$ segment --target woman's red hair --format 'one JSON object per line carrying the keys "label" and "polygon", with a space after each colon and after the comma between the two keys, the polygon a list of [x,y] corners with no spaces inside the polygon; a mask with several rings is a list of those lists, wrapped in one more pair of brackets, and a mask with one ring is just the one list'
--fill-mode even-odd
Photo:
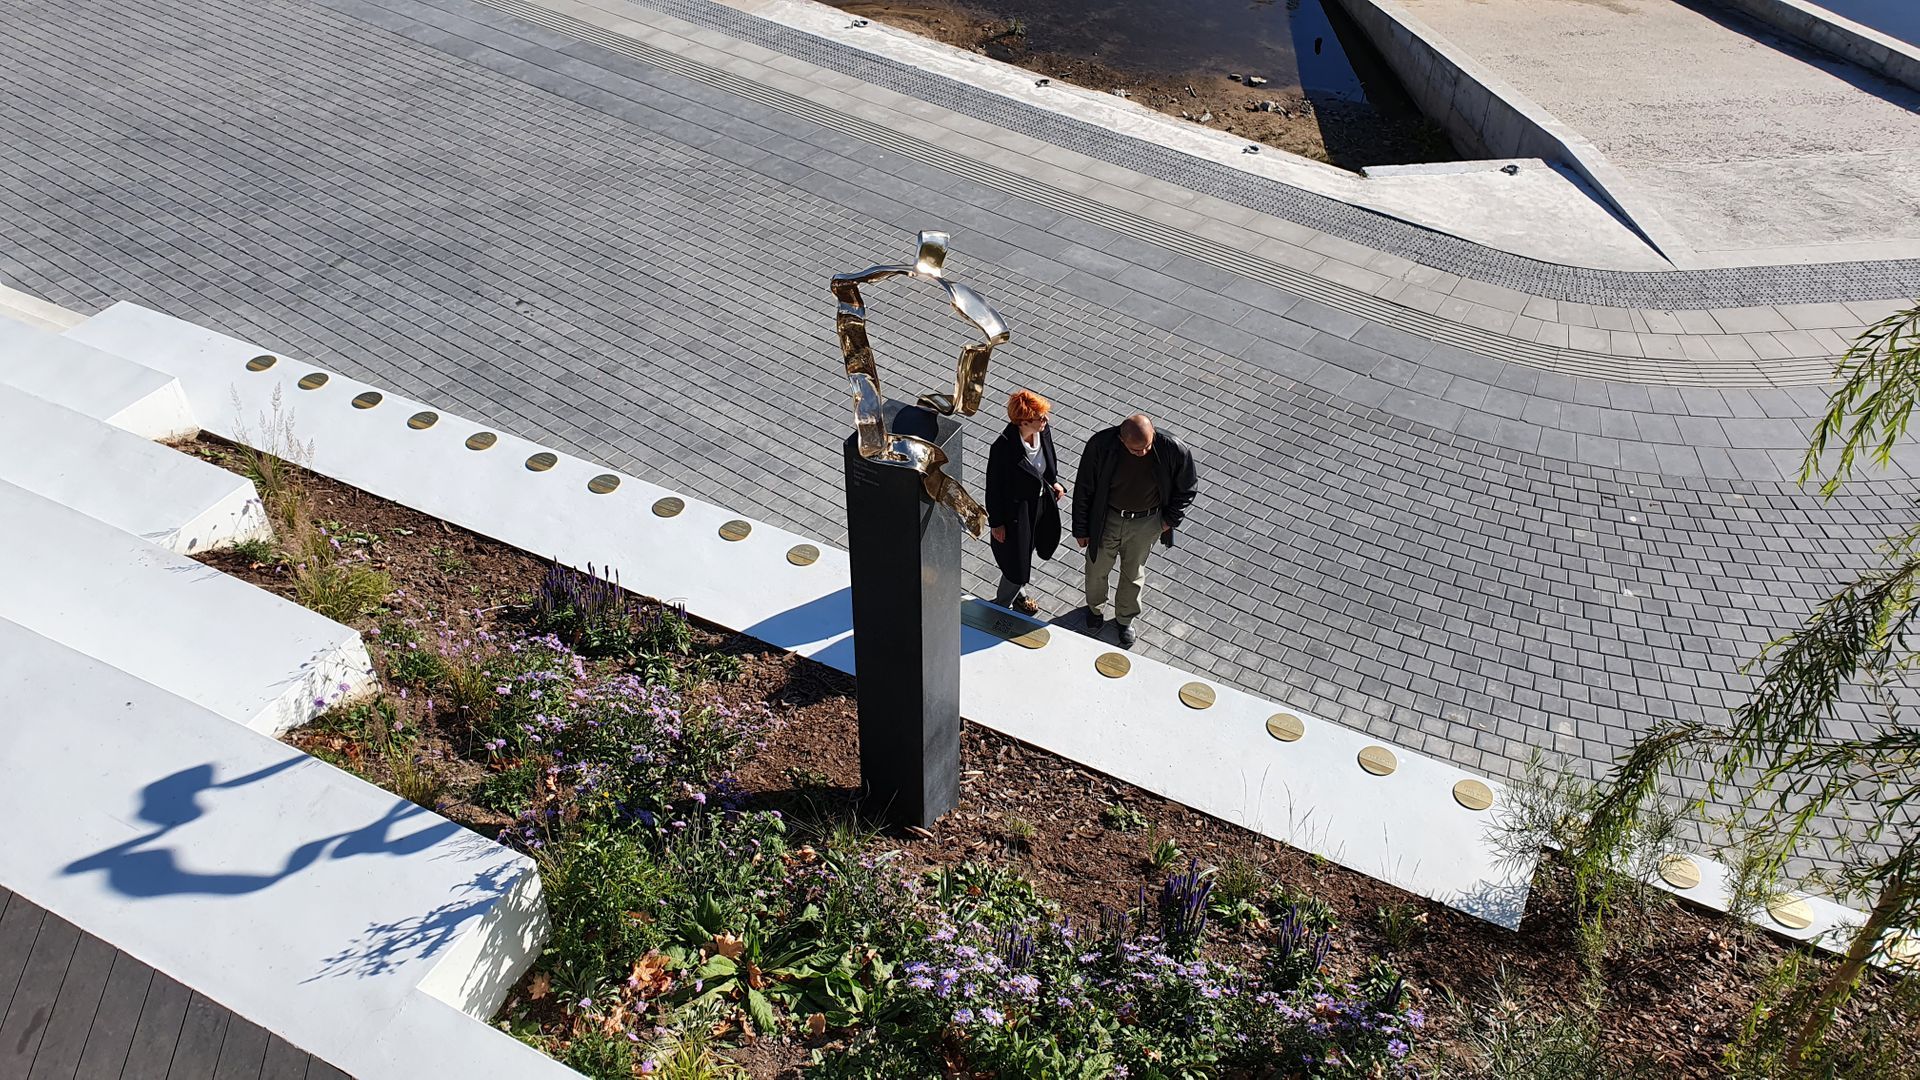
{"label": "woman's red hair", "polygon": [[1051,408],[1050,401],[1031,390],[1021,390],[1010,396],[1007,408],[1009,420],[1016,424],[1029,422],[1041,419],[1047,416]]}

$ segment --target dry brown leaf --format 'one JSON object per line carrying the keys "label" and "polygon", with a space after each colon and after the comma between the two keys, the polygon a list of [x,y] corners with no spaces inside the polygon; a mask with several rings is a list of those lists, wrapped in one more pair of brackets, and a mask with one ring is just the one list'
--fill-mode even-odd
{"label": "dry brown leaf", "polygon": [[745,944],[742,939],[729,933],[723,933],[713,936],[710,947],[713,953],[731,959],[736,959],[743,953]]}
{"label": "dry brown leaf", "polygon": [[632,1016],[624,1003],[616,1003],[601,1020],[601,1031],[608,1036],[616,1036],[624,1033]]}
{"label": "dry brown leaf", "polygon": [[806,1028],[809,1036],[817,1038],[824,1034],[826,1027],[826,1019],[823,1014],[817,1012],[807,1017]]}
{"label": "dry brown leaf", "polygon": [[529,999],[537,1001],[543,999],[551,992],[551,977],[546,973],[542,972],[536,974],[529,984],[528,991]]}
{"label": "dry brown leaf", "polygon": [[673,986],[670,959],[657,952],[651,952],[633,964],[627,986],[640,998],[649,999],[667,993]]}
{"label": "dry brown leaf", "polygon": [[767,981],[761,969],[749,961],[746,965],[746,979],[748,986],[755,990],[764,989]]}

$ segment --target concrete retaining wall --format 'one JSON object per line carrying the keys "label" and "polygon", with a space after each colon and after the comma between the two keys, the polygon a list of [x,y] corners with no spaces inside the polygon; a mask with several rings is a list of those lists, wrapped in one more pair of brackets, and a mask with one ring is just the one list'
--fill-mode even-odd
{"label": "concrete retaining wall", "polygon": [[1537,158],[1559,163],[1574,171],[1608,202],[1615,213],[1669,258],[1687,246],[1651,205],[1636,196],[1627,180],[1591,145],[1513,87],[1473,63],[1471,59],[1394,0],[1338,0],[1392,67],[1424,114],[1442,127],[1464,155],[1485,158]]}
{"label": "concrete retaining wall", "polygon": [[1791,37],[1914,89],[1920,90],[1920,49],[1801,0],[1718,0],[1724,5],[1747,15]]}

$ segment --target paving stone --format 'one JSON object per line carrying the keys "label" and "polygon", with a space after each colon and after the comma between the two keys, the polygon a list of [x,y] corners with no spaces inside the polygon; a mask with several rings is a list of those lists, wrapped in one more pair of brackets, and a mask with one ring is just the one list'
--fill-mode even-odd
{"label": "paving stone", "polygon": [[[1712,675],[1713,709],[1747,688],[1738,666],[1817,603],[1786,559],[1815,547],[1828,580],[1867,564],[1873,541],[1905,524],[1910,483],[1890,497],[1868,485],[1825,502],[1781,480],[1811,401],[1707,389],[1621,386],[1490,360],[1212,266],[1205,281],[1166,249],[983,187],[684,77],[630,62],[574,79],[462,39],[442,2],[49,0],[0,14],[0,51],[31,60],[0,72],[17,107],[0,111],[0,137],[33,172],[0,166],[0,247],[11,282],[83,311],[123,298],[164,297],[171,313],[302,356],[837,543],[844,538],[837,448],[847,421],[835,374],[827,275],[909,255],[916,219],[956,224],[954,272],[1003,307],[1016,337],[996,358],[993,386],[1033,385],[1055,399],[1063,465],[1071,468],[1087,433],[1141,407],[1199,451],[1205,488],[1179,547],[1155,555],[1142,651],[1472,766],[1512,773],[1541,745],[1600,769],[1632,734],[1667,716],[1703,715],[1698,675]],[[899,289],[873,290],[874,336],[888,384],[909,391],[950,381],[954,320]],[[1046,566],[1038,589],[1049,612],[1076,605],[1074,577],[1063,564]],[[1550,314],[1606,338],[1620,316],[1566,299]],[[1495,736],[1445,718],[1477,696],[1491,704]],[[1424,266],[1403,296],[1463,282]],[[733,16],[679,0],[657,4],[724,24]],[[969,581],[991,581],[984,549],[968,546]],[[1684,587],[1655,575],[1686,563]],[[1209,173],[1180,174],[1211,195]]]}

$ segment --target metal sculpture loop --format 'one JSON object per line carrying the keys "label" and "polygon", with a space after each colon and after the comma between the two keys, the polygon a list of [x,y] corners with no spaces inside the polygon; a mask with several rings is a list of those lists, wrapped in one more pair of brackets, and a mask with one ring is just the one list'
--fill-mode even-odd
{"label": "metal sculpture loop", "polygon": [[831,289],[838,302],[836,325],[853,400],[859,450],[865,459],[918,471],[929,498],[952,509],[976,539],[983,533],[986,512],[957,481],[945,475],[946,455],[934,444],[916,436],[890,433],[883,411],[885,401],[866,329],[866,311],[859,286],[901,275],[941,286],[957,314],[981,334],[983,341],[967,345],[958,357],[953,394],[921,394],[917,405],[943,415],[973,415],[979,407],[993,349],[1011,337],[1003,320],[982,297],[966,286],[943,276],[949,234],[921,231],[915,264],[878,266],[832,277]]}

